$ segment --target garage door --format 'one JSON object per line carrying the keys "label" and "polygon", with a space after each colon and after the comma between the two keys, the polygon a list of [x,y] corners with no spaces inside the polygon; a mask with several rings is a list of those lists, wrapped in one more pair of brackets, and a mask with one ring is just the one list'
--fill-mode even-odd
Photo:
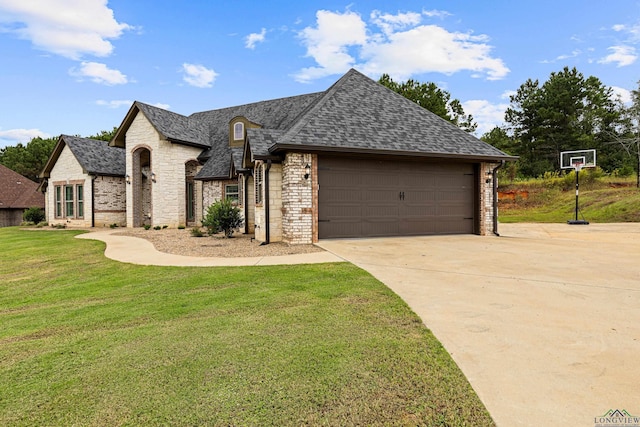
{"label": "garage door", "polygon": [[466,163],[431,163],[320,157],[318,165],[319,194],[318,199],[318,226],[319,238],[332,238],[473,233],[475,224],[474,165]]}

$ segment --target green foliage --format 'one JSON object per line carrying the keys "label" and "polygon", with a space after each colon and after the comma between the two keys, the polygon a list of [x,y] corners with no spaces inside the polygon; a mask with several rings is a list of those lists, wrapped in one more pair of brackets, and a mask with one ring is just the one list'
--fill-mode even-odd
{"label": "green foliage", "polygon": [[149,230],[151,227],[152,226],[148,224],[144,224],[143,226],[145,230]]}
{"label": "green foliage", "polygon": [[20,174],[34,181],[39,182],[39,176],[54,148],[57,142],[57,138],[51,138],[45,139],[37,137],[31,140],[28,144],[24,145],[20,143],[15,146],[10,146],[0,149],[0,163]]}
{"label": "green foliage", "polygon": [[24,211],[23,216],[23,220],[34,224],[38,224],[45,220],[45,214],[44,210],[38,207],[30,207]]}
{"label": "green foliage", "polygon": [[203,237],[204,235],[201,230],[200,227],[195,227],[191,228],[191,233],[192,237]]}
{"label": "green foliage", "polygon": [[474,132],[478,124],[474,122],[472,115],[465,114],[463,107],[459,100],[455,99],[451,100],[451,96],[448,91],[440,89],[434,82],[421,83],[411,79],[402,83],[398,83],[392,80],[388,74],[383,74],[380,78],[378,82],[408,99],[468,132]]}
{"label": "green foliage", "polygon": [[511,126],[513,150],[509,153],[519,156],[518,167],[521,174],[528,177],[542,176],[547,171],[559,170],[559,158],[562,151],[585,149],[598,149],[598,160],[600,165],[609,172],[621,166],[620,155],[620,148],[609,143],[611,136],[617,132],[623,121],[623,106],[613,98],[613,90],[592,76],[586,78],[574,68],[565,67],[561,72],[552,72],[548,80],[542,84],[535,80],[528,79],[510,99],[511,103],[505,114],[505,121]]}
{"label": "green foliage", "polygon": [[230,199],[224,199],[214,203],[207,209],[207,213],[202,221],[203,226],[207,227],[208,234],[212,235],[221,231],[224,232],[225,237],[231,237],[235,229],[239,227],[243,222],[240,210],[234,205]]}

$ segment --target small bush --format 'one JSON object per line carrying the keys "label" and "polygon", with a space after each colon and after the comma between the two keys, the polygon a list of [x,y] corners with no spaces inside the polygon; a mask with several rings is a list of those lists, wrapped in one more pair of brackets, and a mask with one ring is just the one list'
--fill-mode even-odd
{"label": "small bush", "polygon": [[155,231],[156,230],[160,230],[162,227],[158,225],[158,226],[153,227]]}
{"label": "small bush", "polygon": [[118,228],[118,224],[116,223],[112,223],[114,224],[110,224],[110,228],[115,229],[113,228]]}
{"label": "small bush", "polygon": [[225,199],[216,202],[207,208],[207,213],[202,221],[202,223],[207,229],[209,236],[223,230],[225,237],[231,237],[235,229],[239,227],[243,222],[240,211],[229,199]]}
{"label": "small bush", "polygon": [[23,214],[24,221],[35,224],[45,221],[45,214],[42,208],[36,207],[31,207],[26,210]]}
{"label": "small bush", "polygon": [[180,230],[182,230],[186,228],[185,225],[178,225],[177,229],[178,228]]}
{"label": "small bush", "polygon": [[151,227],[151,225],[147,224],[146,224],[143,226],[145,230],[149,230]]}
{"label": "small bush", "polygon": [[199,227],[194,227],[191,229],[191,233],[192,237],[203,237],[203,234]]}

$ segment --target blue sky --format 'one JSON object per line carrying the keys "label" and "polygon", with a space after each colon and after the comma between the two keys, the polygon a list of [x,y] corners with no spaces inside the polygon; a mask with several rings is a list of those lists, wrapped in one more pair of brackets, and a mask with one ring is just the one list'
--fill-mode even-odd
{"label": "blue sky", "polygon": [[86,136],[119,126],[134,99],[186,115],[200,111],[325,90],[350,68],[355,68],[375,79],[388,72],[394,80],[432,81],[450,92],[479,123],[478,136],[502,122],[509,95],[529,78],[545,81],[551,72],[574,66],[586,76],[594,75],[626,100],[640,79],[640,0],[486,1],[371,0],[365,1],[292,1],[47,0],[0,0],[0,147],[28,142],[34,136],[50,137],[64,133]]}

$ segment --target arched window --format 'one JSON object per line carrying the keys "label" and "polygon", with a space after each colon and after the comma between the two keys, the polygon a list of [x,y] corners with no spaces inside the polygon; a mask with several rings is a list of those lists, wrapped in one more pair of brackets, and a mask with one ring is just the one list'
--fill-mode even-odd
{"label": "arched window", "polygon": [[236,140],[243,140],[244,138],[244,123],[240,122],[236,122],[238,123],[235,123],[233,128],[234,130],[234,135],[233,139]]}

